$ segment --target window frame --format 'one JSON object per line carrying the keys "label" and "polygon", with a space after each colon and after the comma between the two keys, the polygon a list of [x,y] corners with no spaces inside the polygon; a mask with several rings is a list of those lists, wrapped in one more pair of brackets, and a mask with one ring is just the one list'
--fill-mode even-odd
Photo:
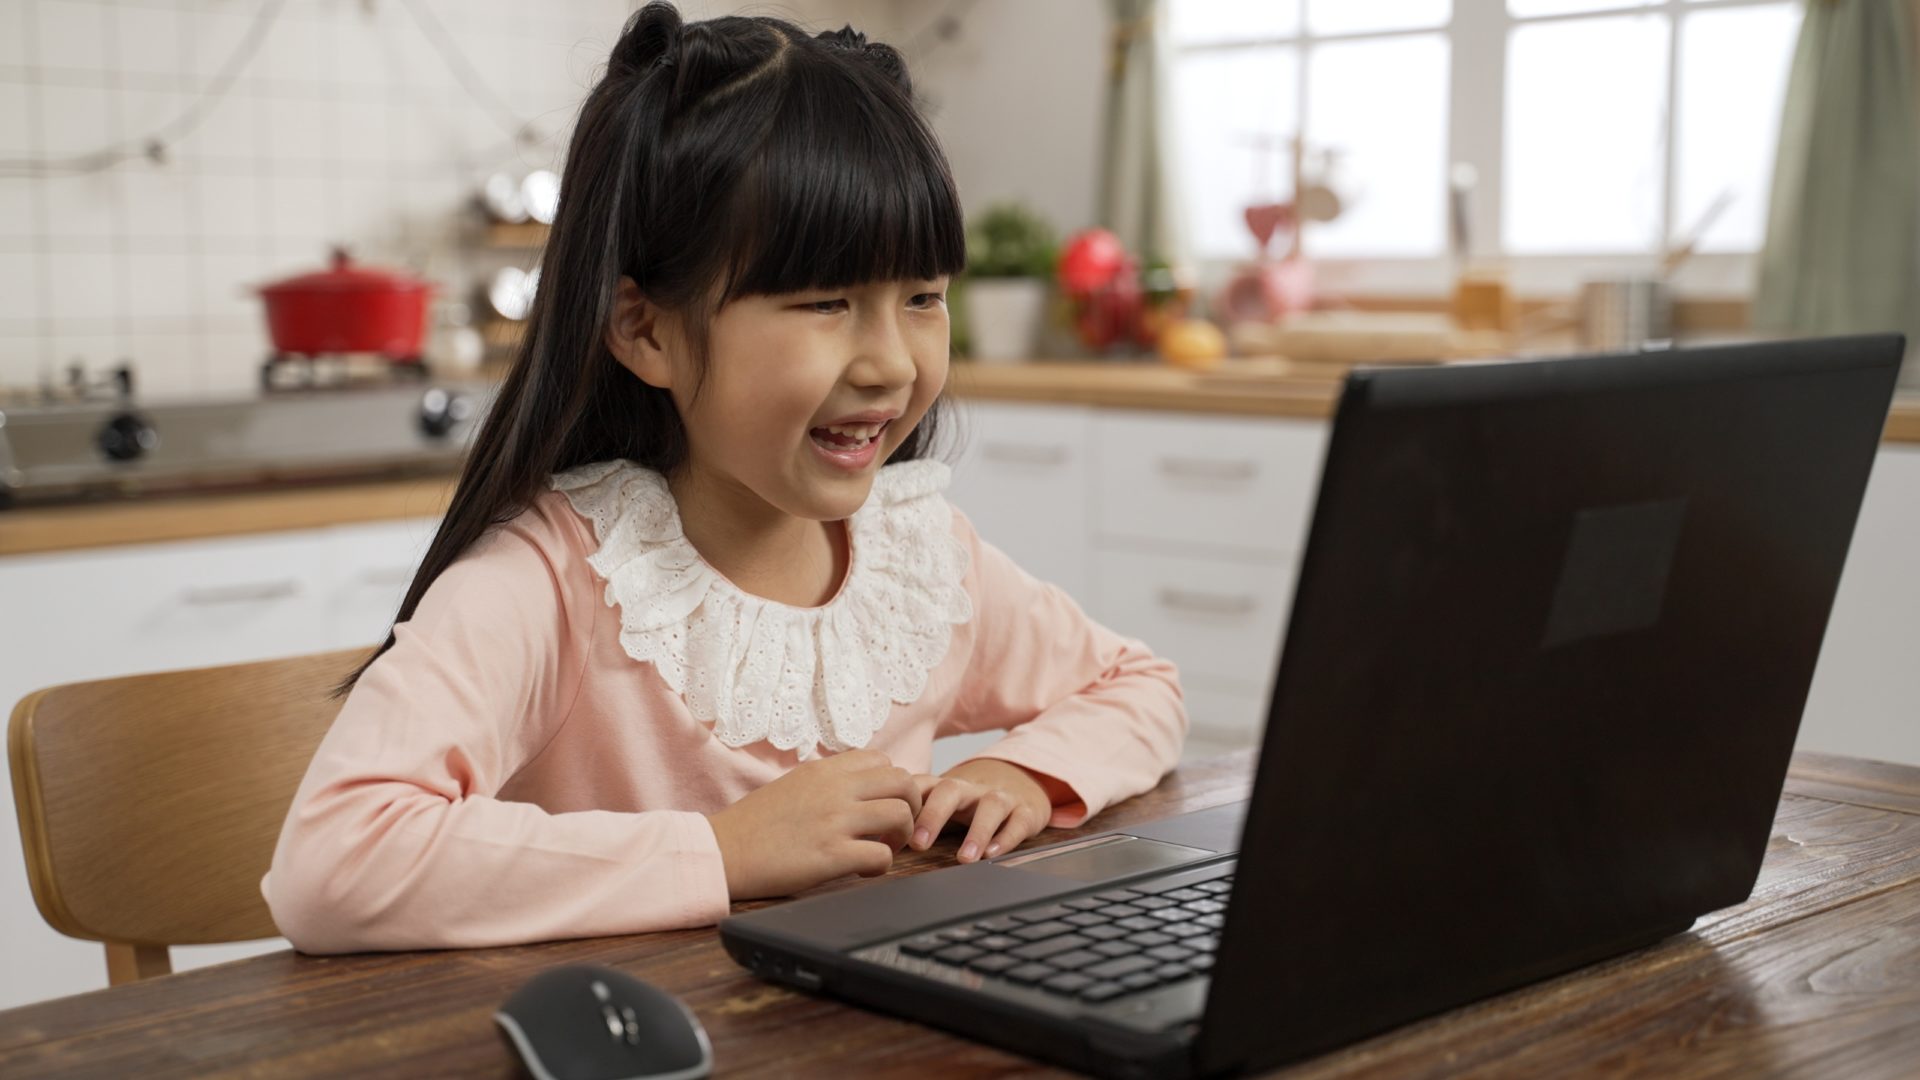
{"label": "window frame", "polygon": [[[1456,161],[1472,164],[1479,178],[1467,205],[1472,234],[1468,257],[1476,266],[1503,268],[1514,290],[1521,295],[1563,295],[1575,291],[1583,280],[1599,276],[1648,272],[1658,258],[1658,253],[1597,253],[1513,254],[1504,252],[1503,200],[1508,40],[1516,26],[1664,13],[1669,19],[1660,236],[1674,236],[1677,99],[1683,15],[1703,11],[1774,6],[1783,0],[1654,0],[1616,9],[1524,17],[1510,15],[1505,0],[1453,0],[1451,18],[1443,24],[1415,29],[1315,35],[1307,26],[1304,7],[1298,34],[1223,43],[1172,44],[1174,63],[1191,54],[1284,45],[1300,50],[1295,80],[1302,118],[1309,108],[1309,60],[1317,45],[1438,33],[1449,41],[1449,102],[1443,171]],[[1314,254],[1308,249],[1322,290],[1357,295],[1443,295],[1450,291],[1456,267],[1450,252],[1431,256],[1331,256]],[[1693,294],[1744,297],[1750,294],[1757,252],[1704,252],[1694,254],[1676,275],[1675,288]],[[1194,253],[1204,279],[1223,278],[1241,260]],[[1445,202],[1445,172],[1436,178],[1436,196]]]}

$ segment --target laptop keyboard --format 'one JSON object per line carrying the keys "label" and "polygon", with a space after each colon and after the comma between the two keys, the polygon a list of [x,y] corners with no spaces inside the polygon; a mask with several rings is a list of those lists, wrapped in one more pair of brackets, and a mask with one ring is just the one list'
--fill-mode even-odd
{"label": "laptop keyboard", "polygon": [[1018,910],[910,938],[898,944],[899,952],[1059,996],[1097,1003],[1208,973],[1212,968],[1233,877],[1229,875],[1183,886],[1148,882]]}

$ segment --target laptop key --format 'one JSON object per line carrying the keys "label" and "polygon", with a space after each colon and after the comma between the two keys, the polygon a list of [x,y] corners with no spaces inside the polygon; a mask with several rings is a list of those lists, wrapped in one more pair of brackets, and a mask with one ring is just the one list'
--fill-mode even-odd
{"label": "laptop key", "polygon": [[1007,933],[1025,924],[1021,920],[1006,916],[1001,916],[980,921],[974,924],[975,928],[990,934]]}
{"label": "laptop key", "polygon": [[1155,969],[1154,974],[1164,981],[1172,981],[1188,977],[1194,973],[1194,968],[1184,963],[1167,963]]}
{"label": "laptop key", "polygon": [[1094,896],[1082,896],[1063,901],[1061,906],[1083,911],[1096,909],[1103,906],[1105,902]]}
{"label": "laptop key", "polygon": [[1195,916],[1192,913],[1178,906],[1173,906],[1151,911],[1147,917],[1170,923],[1186,922]]}
{"label": "laptop key", "polygon": [[946,929],[938,932],[938,936],[950,943],[967,943],[978,937],[984,936],[985,932],[976,929],[972,926],[963,926]]}
{"label": "laptop key", "polygon": [[1127,931],[1117,926],[1103,924],[1084,927],[1079,931],[1082,935],[1098,941],[1109,941],[1126,936]]}
{"label": "laptop key", "polygon": [[969,969],[989,974],[998,974],[1021,965],[1022,961],[1014,957],[997,953],[990,953],[969,961],[966,965]]}
{"label": "laptop key", "polygon": [[1210,953],[1217,949],[1219,940],[1218,935],[1199,935],[1183,939],[1180,943],[1188,948]]}
{"label": "laptop key", "polygon": [[1162,928],[1163,932],[1178,938],[1189,938],[1199,936],[1206,936],[1208,928],[1204,927],[1192,922],[1185,922],[1166,925]]}
{"label": "laptop key", "polygon": [[1084,927],[1107,924],[1110,920],[1102,915],[1081,911],[1067,916],[1060,920],[1075,926]]}
{"label": "laptop key", "polygon": [[1011,955],[1030,960],[1044,960],[1059,954],[1085,948],[1093,944],[1092,940],[1076,935],[1067,935],[1030,943],[1011,951]]}
{"label": "laptop key", "polygon": [[1095,898],[1112,902],[1122,902],[1140,894],[1134,890],[1125,888],[1118,888],[1093,894]]}
{"label": "laptop key", "polygon": [[1131,931],[1149,931],[1156,930],[1163,924],[1158,920],[1152,919],[1145,916],[1136,916],[1119,920],[1112,925]]}
{"label": "laptop key", "polygon": [[1076,973],[1066,973],[1044,981],[1041,985],[1046,989],[1065,994],[1076,994],[1083,989],[1092,984],[1094,980]]}
{"label": "laptop key", "polygon": [[948,964],[959,965],[979,957],[986,955],[985,951],[971,945],[961,944],[953,944],[933,954],[933,959]]}
{"label": "laptop key", "polygon": [[1196,884],[1193,888],[1201,892],[1209,894],[1217,894],[1230,891],[1231,885],[1229,881],[1224,879],[1217,879]]}
{"label": "laptop key", "polygon": [[1127,941],[1119,941],[1109,940],[1099,942],[1091,947],[1091,951],[1107,957],[1131,956],[1139,952],[1139,948]]}
{"label": "laptop key", "polygon": [[1129,902],[1136,906],[1150,911],[1174,906],[1176,902],[1157,896],[1143,896]]}
{"label": "laptop key", "polygon": [[1010,981],[1024,985],[1038,984],[1061,973],[1049,964],[1038,963],[1029,963],[1007,970],[1002,976]]}
{"label": "laptop key", "polygon": [[1081,1000],[1096,1003],[1103,1002],[1126,993],[1126,989],[1119,984],[1108,982],[1099,982],[1082,989],[1079,994]]}
{"label": "laptop key", "polygon": [[1189,960],[1195,954],[1191,951],[1178,945],[1165,945],[1146,950],[1144,955],[1163,962],[1180,962]]}
{"label": "laptop key", "polygon": [[1151,931],[1132,934],[1127,940],[1142,949],[1162,946],[1174,943],[1177,939],[1168,934]]}
{"label": "laptop key", "polygon": [[1158,985],[1161,981],[1158,976],[1149,971],[1127,976],[1121,980],[1121,985],[1131,992],[1149,988]]}
{"label": "laptop key", "polygon": [[1116,903],[1100,908],[1098,913],[1115,919],[1126,918],[1144,914],[1146,909],[1125,903]]}
{"label": "laptop key", "polygon": [[1111,959],[1084,969],[1082,973],[1103,980],[1123,978],[1127,976],[1152,971],[1159,965],[1157,961],[1143,957],[1135,956]]}
{"label": "laptop key", "polygon": [[1219,914],[1208,914],[1200,916],[1193,920],[1194,925],[1201,926],[1210,930],[1218,930],[1224,927],[1224,916]]}
{"label": "laptop key", "polygon": [[1055,904],[1040,908],[1013,912],[1008,916],[1023,923],[1038,923],[1062,918],[1072,913],[1072,909],[1060,904]]}
{"label": "laptop key", "polygon": [[1211,953],[1203,953],[1195,956],[1183,962],[1200,972],[1209,971],[1214,966],[1215,958]]}
{"label": "laptop key", "polygon": [[1026,941],[1036,941],[1070,932],[1075,928],[1059,920],[1026,925],[1013,931],[1011,935]]}
{"label": "laptop key", "polygon": [[1182,905],[1185,909],[1202,915],[1218,913],[1225,910],[1226,905],[1218,900],[1208,899],[1187,901]]}
{"label": "laptop key", "polygon": [[969,943],[979,948],[992,951],[1000,951],[1015,948],[1024,943],[1023,939],[1003,934],[993,934],[975,939]]}
{"label": "laptop key", "polygon": [[900,952],[909,956],[925,956],[946,947],[950,944],[938,935],[932,933],[919,935],[901,942],[898,946]]}
{"label": "laptop key", "polygon": [[1100,954],[1086,949],[1081,949],[1048,957],[1048,962],[1065,970],[1076,970],[1101,961],[1105,958]]}
{"label": "laptop key", "polygon": [[1206,894],[1192,887],[1184,887],[1161,894],[1165,897],[1174,901],[1185,902],[1201,900],[1206,898]]}

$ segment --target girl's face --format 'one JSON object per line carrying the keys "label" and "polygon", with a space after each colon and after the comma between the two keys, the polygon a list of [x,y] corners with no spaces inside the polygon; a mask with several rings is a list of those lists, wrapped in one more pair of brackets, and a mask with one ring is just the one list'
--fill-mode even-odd
{"label": "girl's face", "polygon": [[[720,309],[709,327],[709,363],[697,392],[694,366],[681,336],[667,319],[666,333],[638,334],[619,347],[619,316],[609,346],[642,380],[671,390],[689,437],[688,480],[702,488],[756,496],[758,500],[793,517],[825,521],[846,519],[866,501],[876,472],[913,431],[944,385],[949,359],[950,331],[945,296],[949,280],[879,282],[845,288],[739,299]],[[620,312],[627,314],[630,299],[646,306],[623,280]]]}

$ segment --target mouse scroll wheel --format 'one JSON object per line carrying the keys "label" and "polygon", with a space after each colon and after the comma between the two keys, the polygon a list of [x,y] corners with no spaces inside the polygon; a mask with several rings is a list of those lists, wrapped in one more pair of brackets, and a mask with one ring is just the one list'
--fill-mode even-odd
{"label": "mouse scroll wheel", "polygon": [[623,1041],[631,1045],[638,1045],[640,1040],[638,1017],[636,1011],[630,1006],[622,1006],[617,1012],[611,1004],[602,1005],[603,1016],[611,1037],[616,1041]]}
{"label": "mouse scroll wheel", "polygon": [[622,1006],[621,1013],[624,1020],[625,1034],[625,1041],[631,1045],[638,1045],[640,1041],[639,1023],[636,1011],[631,1006]]}

